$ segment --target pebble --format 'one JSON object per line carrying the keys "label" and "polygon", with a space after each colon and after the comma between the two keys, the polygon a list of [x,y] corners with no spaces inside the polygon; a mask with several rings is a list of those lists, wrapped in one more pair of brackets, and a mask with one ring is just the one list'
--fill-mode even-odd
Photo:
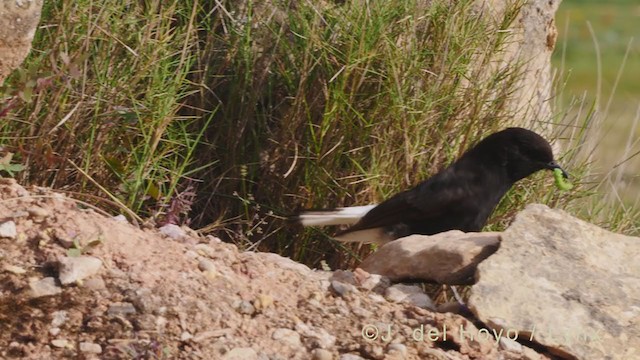
{"label": "pebble", "polygon": [[357,292],[357,290],[355,286],[351,284],[342,282],[337,280],[332,280],[331,282],[331,286],[334,291],[339,295],[343,297],[355,292]]}
{"label": "pebble", "polygon": [[64,285],[75,283],[98,273],[102,265],[102,261],[97,258],[89,256],[79,256],[77,257],[64,257],[59,261],[60,265],[59,278],[61,283]]}
{"label": "pebble", "polygon": [[136,310],[133,304],[126,302],[123,302],[119,303],[114,303],[110,305],[106,313],[110,316],[125,316],[131,314],[135,314]]}
{"label": "pebble", "polygon": [[256,352],[251,348],[234,348],[222,356],[222,360],[257,360],[258,356]]}
{"label": "pebble", "polygon": [[186,331],[185,331],[181,333],[180,340],[184,342],[185,342],[192,339],[193,337],[194,336],[190,333]]}
{"label": "pebble", "polygon": [[342,354],[339,359],[342,360],[365,360],[365,359],[358,355],[354,354]]}
{"label": "pebble", "polygon": [[195,244],[194,249],[199,255],[211,258],[215,258],[216,253],[214,249],[208,245],[200,243],[201,244]]}
{"label": "pebble", "polygon": [[17,232],[16,225],[14,221],[7,221],[1,224],[0,225],[0,238],[6,238],[15,239],[17,236]]}
{"label": "pebble", "polygon": [[198,264],[198,268],[202,271],[205,272],[216,272],[216,267],[213,261],[210,260],[205,258],[201,258]]}
{"label": "pebble", "polygon": [[30,215],[38,220],[42,220],[50,215],[49,211],[48,211],[41,207],[37,206],[33,206],[26,210],[29,214]]}
{"label": "pebble", "polygon": [[501,337],[499,341],[499,345],[500,349],[520,354],[521,352],[522,354],[522,345],[516,341],[505,337]]}
{"label": "pebble", "polygon": [[61,293],[62,289],[55,283],[55,279],[52,277],[47,277],[42,279],[29,282],[30,294],[29,294],[31,298],[36,298],[55,295]]}
{"label": "pebble", "polygon": [[52,327],[59,327],[63,325],[68,319],[68,312],[64,310],[60,310],[52,313],[52,318],[51,323]]}
{"label": "pebble", "polygon": [[174,224],[168,224],[159,228],[160,233],[164,234],[165,235],[174,240],[180,240],[184,239],[187,235],[185,231],[179,226]]}
{"label": "pebble", "polygon": [[434,309],[435,306],[430,298],[423,291],[420,287],[411,285],[397,284],[390,287],[385,290],[385,297],[389,302],[403,303],[401,302],[409,303],[422,308]]}
{"label": "pebble", "polygon": [[278,340],[283,343],[287,344],[293,347],[299,347],[302,345],[300,337],[300,334],[290,329],[286,328],[278,328],[273,332],[272,337],[273,340]]}
{"label": "pebble", "polygon": [[264,294],[259,294],[255,299],[253,303],[254,308],[258,311],[263,311],[269,307],[273,304],[274,300],[271,296]]}
{"label": "pebble", "polygon": [[4,271],[10,272],[17,275],[21,275],[26,273],[27,271],[24,269],[20,267],[12,265],[6,264],[2,267]]}
{"label": "pebble", "polygon": [[428,295],[427,295],[423,293],[421,294],[412,294],[407,297],[403,302],[407,302],[417,307],[419,307],[425,309],[435,310],[435,305]]}
{"label": "pebble", "polygon": [[106,288],[106,285],[102,277],[98,276],[88,279],[84,282],[84,286],[89,289],[95,291],[102,290]]}
{"label": "pebble", "polygon": [[99,344],[88,342],[80,342],[79,347],[80,351],[85,353],[89,353],[98,354],[102,353],[102,348]]}
{"label": "pebble", "polygon": [[378,288],[382,289],[386,289],[390,284],[389,279],[380,275],[376,274],[371,274],[360,283],[360,288],[367,290],[373,290]]}
{"label": "pebble", "polygon": [[251,315],[255,313],[255,308],[249,301],[243,300],[242,302],[241,300],[237,307],[237,310],[240,314]]}
{"label": "pebble", "polygon": [[312,359],[315,360],[332,360],[333,356],[331,352],[327,350],[319,348],[317,348],[312,351]]}
{"label": "pebble", "polygon": [[71,343],[68,340],[64,339],[55,339],[51,341],[51,345],[57,348],[69,348],[71,347]]}
{"label": "pebble", "polygon": [[406,356],[408,352],[407,348],[404,344],[398,343],[393,343],[389,344],[388,349],[389,354],[396,355],[396,354],[401,356],[404,357]]}
{"label": "pebble", "polygon": [[127,222],[127,218],[124,215],[120,214],[111,218],[117,222]]}

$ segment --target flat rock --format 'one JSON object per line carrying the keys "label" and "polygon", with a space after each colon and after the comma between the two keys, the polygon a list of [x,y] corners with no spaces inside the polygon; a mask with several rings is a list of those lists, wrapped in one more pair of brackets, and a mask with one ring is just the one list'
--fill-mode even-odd
{"label": "flat rock", "polygon": [[640,238],[615,234],[575,218],[559,210],[553,210],[543,205],[534,204],[528,206],[502,235],[502,244],[497,252],[478,267],[478,283],[472,287],[469,306],[479,319],[494,329],[517,331],[520,338],[532,338],[560,356],[571,355],[581,359],[630,359],[640,357]]}
{"label": "flat rock", "polygon": [[0,238],[8,238],[15,239],[17,236],[17,232],[16,225],[14,221],[5,221],[7,222],[0,223]]}
{"label": "flat rock", "polygon": [[377,251],[365,259],[360,267],[367,272],[384,276],[394,281],[399,281],[405,279],[417,279],[444,284],[456,285],[473,283],[474,275],[478,264],[496,251],[500,243],[500,234],[495,232],[477,233],[465,233],[457,230],[453,230],[431,236],[419,235],[413,235],[393,241],[384,245]]}
{"label": "flat rock", "polygon": [[61,293],[62,289],[55,283],[55,279],[52,277],[47,277],[42,279],[29,282],[29,296],[32,298],[36,298],[55,295]]}
{"label": "flat rock", "polygon": [[59,277],[60,281],[63,285],[71,284],[89,277],[97,273],[100,269],[102,265],[101,260],[90,256],[79,256],[77,257],[67,257],[63,258],[59,261],[60,265]]}

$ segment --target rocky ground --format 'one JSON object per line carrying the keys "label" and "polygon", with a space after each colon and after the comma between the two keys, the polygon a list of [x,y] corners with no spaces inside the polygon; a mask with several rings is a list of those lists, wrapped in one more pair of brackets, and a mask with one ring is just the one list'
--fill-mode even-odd
{"label": "rocky ground", "polygon": [[102,215],[75,200],[42,188],[25,189],[10,179],[0,179],[0,358],[53,359],[73,358],[100,359],[481,359],[536,359],[545,358],[532,350],[505,338],[498,341],[486,331],[480,331],[468,320],[458,315],[433,311],[431,301],[417,288],[404,285],[391,285],[387,279],[358,270],[333,272],[315,271],[276,254],[244,252],[213,237],[201,238],[188,230],[172,228],[140,230],[122,219]]}

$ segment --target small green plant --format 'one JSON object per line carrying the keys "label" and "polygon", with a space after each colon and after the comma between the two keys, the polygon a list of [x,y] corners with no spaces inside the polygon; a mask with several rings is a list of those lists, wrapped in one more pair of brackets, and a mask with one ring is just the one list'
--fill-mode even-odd
{"label": "small green plant", "polygon": [[73,246],[67,250],[67,255],[70,257],[77,257],[82,255],[88,252],[103,243],[104,240],[102,235],[98,235],[94,240],[87,241],[84,245],[76,236],[73,240]]}
{"label": "small green plant", "polygon": [[13,153],[7,152],[0,160],[0,172],[6,172],[10,177],[14,177],[15,173],[25,170],[25,166],[20,164],[12,163]]}

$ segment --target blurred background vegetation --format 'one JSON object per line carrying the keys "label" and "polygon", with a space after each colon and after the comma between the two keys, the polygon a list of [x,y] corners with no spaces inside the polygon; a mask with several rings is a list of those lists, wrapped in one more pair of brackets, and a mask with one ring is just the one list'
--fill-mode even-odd
{"label": "blurred background vegetation", "polygon": [[[502,127],[514,116],[507,106],[520,73],[520,64],[489,70],[487,64],[499,54],[510,39],[506,30],[520,9],[515,3],[497,24],[489,23],[473,11],[472,1],[406,1],[322,3],[276,0],[270,2],[181,0],[125,2],[117,0],[47,1],[29,60],[0,89],[0,147],[13,155],[12,162],[26,167],[13,175],[22,183],[53,187],[112,211],[158,223],[185,223],[251,250],[273,251],[317,267],[323,259],[333,268],[354,264],[372,249],[346,246],[330,239],[331,229],[302,229],[284,219],[300,208],[316,208],[377,202],[428,177],[451,162],[476,141]],[[557,120],[568,144],[558,157],[574,176],[575,190],[563,194],[551,186],[551,175],[540,173],[516,185],[501,202],[487,229],[501,230],[526,203],[539,202],[561,208],[616,231],[639,234],[636,198],[617,196],[636,178],[627,161],[612,171],[598,169],[632,156],[637,144],[626,144],[636,115],[618,117],[630,103],[637,107],[638,83],[632,80],[639,67],[637,45],[626,51],[636,8],[631,1],[615,3],[564,1],[558,19],[560,35],[555,59],[558,69]],[[600,47],[601,73],[595,71],[592,36],[582,28],[589,19]],[[609,140],[604,123],[615,118],[616,139]],[[628,61],[615,92],[612,87],[624,58]],[[594,163],[593,151],[605,151],[610,158]],[[594,96],[593,85],[601,82],[601,97]]]}
{"label": "blurred background vegetation", "polygon": [[633,0],[594,1],[590,0],[563,0],[556,17],[559,34],[557,47],[552,60],[558,70],[559,96],[557,108],[569,109],[570,117],[584,116],[584,104],[596,104],[597,112],[593,126],[599,129],[592,135],[593,152],[591,168],[599,182],[605,178],[607,196],[612,201],[622,201],[627,207],[637,207],[640,200],[640,157],[636,156],[640,149],[640,128],[638,124],[640,116],[640,35],[640,3]]}

